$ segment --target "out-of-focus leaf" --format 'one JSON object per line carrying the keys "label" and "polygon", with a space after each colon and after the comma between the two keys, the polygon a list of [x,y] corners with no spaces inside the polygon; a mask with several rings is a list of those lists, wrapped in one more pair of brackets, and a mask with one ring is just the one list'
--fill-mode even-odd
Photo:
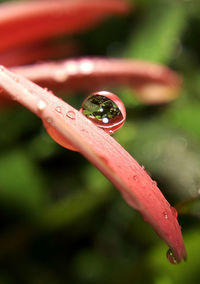
{"label": "out-of-focus leaf", "polygon": [[176,106],[172,107],[169,111],[169,113],[166,113],[166,118],[176,127],[177,127],[189,135],[199,139],[200,137],[200,129],[199,125],[200,117],[200,103],[197,101],[185,101],[185,102],[177,104]]}
{"label": "out-of-focus leaf", "polygon": [[54,230],[60,227],[69,225],[73,223],[82,218],[84,218],[98,207],[105,203],[109,198],[112,194],[112,190],[111,192],[109,188],[101,193],[100,192],[96,193],[89,190],[83,190],[75,194],[72,194],[65,199],[52,205],[49,209],[44,212],[44,214],[40,220],[40,224],[46,227],[47,230]]}
{"label": "out-of-focus leaf", "polygon": [[2,154],[0,161],[0,203],[4,206],[15,208],[27,212],[28,215],[33,215],[40,214],[42,208],[46,202],[45,198],[44,185],[43,180],[40,174],[30,159],[26,155],[24,151],[20,150],[16,150],[9,153]]}
{"label": "out-of-focus leaf", "polygon": [[[190,215],[200,218],[200,195],[197,195],[199,196],[186,200],[185,200],[181,202],[176,205],[176,208],[179,214]],[[200,192],[200,188],[198,191]]]}
{"label": "out-of-focus leaf", "polygon": [[190,198],[195,195],[200,187],[200,174],[199,170],[200,166],[200,154],[199,149],[188,136],[184,135],[184,132],[178,131],[177,128],[170,126],[159,117],[153,119],[149,119],[148,124],[146,121],[137,125],[138,129],[137,134],[133,142],[128,144],[131,153],[135,155],[137,160],[141,163],[144,164],[147,169],[159,183],[160,186],[172,196],[179,201],[183,199]]}
{"label": "out-of-focus leaf", "polygon": [[184,29],[185,24],[187,20],[186,13],[182,4],[177,1],[159,1],[153,5],[152,5],[151,9],[147,14],[146,18],[142,20],[141,26],[138,27],[137,32],[132,34],[131,39],[125,53],[126,56],[136,58],[143,59],[165,63],[169,61],[172,55],[177,47],[179,38],[182,33]]}

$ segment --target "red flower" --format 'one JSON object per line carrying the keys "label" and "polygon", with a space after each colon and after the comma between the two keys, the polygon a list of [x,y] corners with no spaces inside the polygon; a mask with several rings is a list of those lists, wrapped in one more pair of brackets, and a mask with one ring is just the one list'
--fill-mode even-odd
{"label": "red flower", "polygon": [[[51,62],[26,66],[13,67],[10,71],[1,66],[0,75],[0,87],[5,91],[4,96],[8,96],[22,104],[41,118],[49,134],[56,140],[62,141],[62,145],[75,148],[100,170],[119,190],[126,201],[141,213],[145,221],[149,222],[158,234],[170,247],[176,260],[180,262],[182,258],[186,259],[186,253],[175,209],[168,203],[158,188],[156,183],[149,176],[143,168],[111,137],[101,129],[96,126],[80,112],[75,109],[56,96],[40,86],[44,86],[54,90],[61,88],[67,90],[71,89],[75,90],[80,89],[89,90],[116,84],[127,84],[139,91],[142,100],[148,103],[157,103],[169,101],[177,96],[180,85],[180,81],[177,75],[166,67],[151,63],[119,59],[87,58],[71,59],[55,63]],[[54,1],[43,1],[2,4],[0,8],[3,15],[0,19],[0,51],[4,52],[1,56],[4,61],[5,65],[12,65],[12,61],[7,64],[6,59],[6,54],[10,48],[10,54],[14,54],[13,59],[13,66],[26,52],[25,44],[30,43],[63,33],[70,33],[82,30],[94,24],[109,14],[115,13],[120,14],[128,11],[130,6],[123,0],[102,0],[96,1],[92,0]],[[22,54],[18,46],[23,46]]]}

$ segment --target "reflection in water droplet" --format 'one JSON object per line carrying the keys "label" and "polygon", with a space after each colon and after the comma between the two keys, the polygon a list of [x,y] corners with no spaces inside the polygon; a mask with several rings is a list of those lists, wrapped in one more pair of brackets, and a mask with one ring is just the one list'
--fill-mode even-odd
{"label": "reflection in water droplet", "polygon": [[58,106],[54,109],[59,113],[63,112],[62,111],[61,107],[59,106]]}
{"label": "reflection in water droplet", "polygon": [[75,112],[71,110],[72,111],[68,111],[66,114],[67,117],[73,120],[75,119]]}
{"label": "reflection in water droplet", "polygon": [[168,249],[167,254],[166,253],[167,258],[171,264],[178,264],[178,263],[171,249]]}
{"label": "reflection in water droplet", "polygon": [[94,93],[86,98],[83,102],[80,111],[89,119],[99,127],[101,128],[108,133],[111,134],[118,130],[123,124],[125,120],[126,112],[125,114],[125,109],[123,104],[119,99],[118,97],[111,93],[106,91],[100,91],[102,92],[98,92]]}

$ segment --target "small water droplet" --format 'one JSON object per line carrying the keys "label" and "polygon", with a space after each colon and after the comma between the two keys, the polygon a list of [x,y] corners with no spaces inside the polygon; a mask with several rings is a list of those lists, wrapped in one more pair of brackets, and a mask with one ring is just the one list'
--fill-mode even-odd
{"label": "small water droplet", "polygon": [[168,249],[167,254],[166,253],[167,258],[171,264],[178,264],[178,263],[171,249]]}
{"label": "small water droplet", "polygon": [[164,218],[167,219],[168,219],[168,215],[166,211],[164,211],[163,214]]}
{"label": "small water droplet", "polygon": [[54,74],[54,77],[57,82],[63,82],[67,81],[67,80],[69,76],[66,72],[65,70],[56,70]]}
{"label": "small water droplet", "polygon": [[[106,91],[101,91],[99,92],[93,93],[93,94],[89,96],[83,101],[80,111],[90,120],[97,126],[101,128],[108,133],[111,134],[118,130],[123,124],[125,120],[125,108],[121,106],[124,104],[120,101],[118,97],[111,93]],[[124,115],[122,115],[121,108],[123,108],[124,114]]]}
{"label": "small water droplet", "polygon": [[68,75],[76,75],[78,72],[78,65],[75,61],[71,60],[69,61],[65,64],[65,68],[67,72]]}
{"label": "small water droplet", "polygon": [[75,112],[71,110],[72,111],[68,111],[66,114],[67,117],[73,120],[75,119]]}
{"label": "small water droplet", "polygon": [[152,185],[155,186],[157,186],[157,182],[156,181],[152,181]]}
{"label": "small water droplet", "polygon": [[173,216],[176,218],[177,218],[178,214],[176,209],[172,206],[170,206],[171,211]]}
{"label": "small water droplet", "polygon": [[138,179],[137,175],[133,175],[133,178],[136,182]]}
{"label": "small water droplet", "polygon": [[41,100],[39,101],[37,106],[39,111],[43,111],[46,107],[46,105],[45,101]]}
{"label": "small water droplet", "polygon": [[84,74],[88,75],[92,73],[94,68],[93,63],[89,60],[85,59],[81,61],[79,68],[80,68],[80,72]]}
{"label": "small water droplet", "polygon": [[142,164],[142,169],[145,170],[145,166],[143,165]]}
{"label": "small water droplet", "polygon": [[63,112],[62,111],[61,107],[59,106],[58,106],[54,109],[59,113]]}
{"label": "small water droplet", "polygon": [[50,117],[49,116],[46,120],[47,124],[52,125],[53,123],[53,119]]}

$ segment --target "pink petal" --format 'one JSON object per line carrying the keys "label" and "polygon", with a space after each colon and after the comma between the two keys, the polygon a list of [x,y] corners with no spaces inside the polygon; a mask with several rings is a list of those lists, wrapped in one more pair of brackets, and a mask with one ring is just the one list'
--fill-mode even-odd
{"label": "pink petal", "polygon": [[79,90],[96,91],[108,86],[127,85],[138,90],[141,100],[146,103],[162,103],[170,101],[176,98],[179,94],[181,81],[177,74],[166,67],[155,63],[138,60],[112,59],[113,58],[80,58],[78,59],[70,59],[58,62],[52,62],[19,67],[12,69],[13,71],[23,75],[38,84],[49,88],[53,90],[61,89],[66,90]]}
{"label": "pink petal", "polygon": [[9,50],[6,52],[0,53],[0,60],[1,64],[7,67],[28,64],[38,61],[46,59],[58,58],[74,56],[78,53],[79,49],[77,44],[73,41],[69,41],[64,43],[56,43],[56,44],[49,41],[43,42],[44,41],[38,42],[37,40],[37,43],[19,47],[11,50]]}
{"label": "pink petal", "polygon": [[66,1],[60,0],[54,1],[26,1],[6,3],[0,5],[0,52],[29,42],[35,42],[36,40],[48,38],[60,34],[70,34],[87,29],[88,28],[101,21],[101,19],[113,14],[123,14],[129,11],[130,9],[128,2],[121,0],[70,0]]}
{"label": "pink petal", "polygon": [[[22,104],[37,115],[44,121],[49,124],[49,127],[54,128],[66,141],[66,143],[70,143],[77,149],[107,177],[119,190],[127,202],[141,213],[145,221],[149,222],[160,237],[168,244],[172,251],[178,262],[186,258],[186,252],[179,224],[176,217],[175,210],[171,207],[162,194],[155,183],[141,166],[111,137],[102,130],[98,128],[78,111],[51,93],[22,77],[11,72],[2,67],[0,71],[0,85],[8,94],[12,98]],[[55,110],[59,107],[59,111]]]}

